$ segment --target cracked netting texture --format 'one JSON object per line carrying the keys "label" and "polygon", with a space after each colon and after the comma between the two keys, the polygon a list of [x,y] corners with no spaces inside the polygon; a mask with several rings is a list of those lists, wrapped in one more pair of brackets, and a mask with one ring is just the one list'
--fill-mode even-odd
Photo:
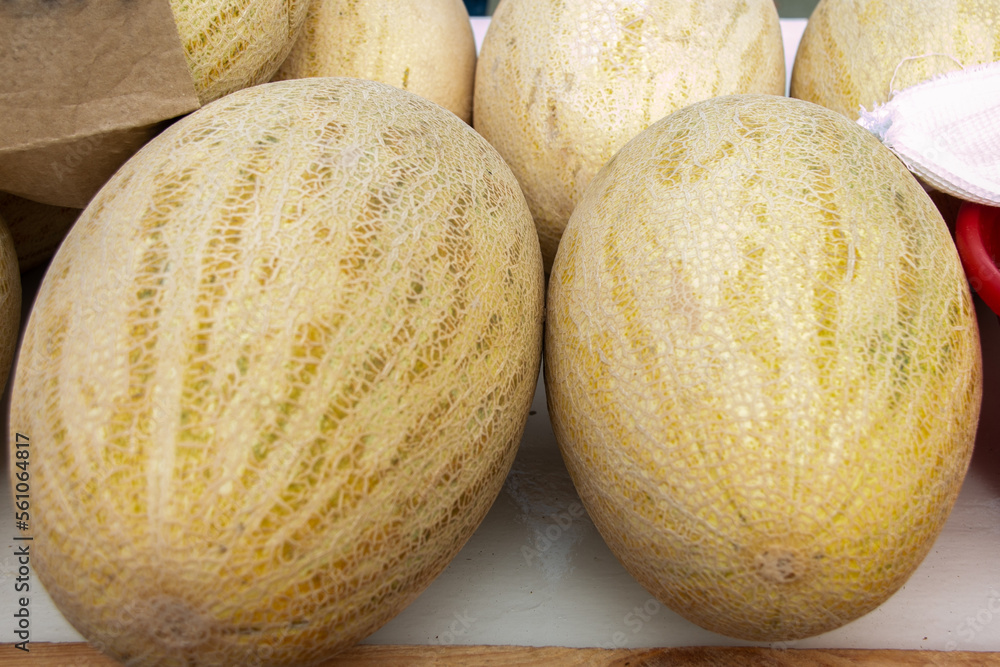
{"label": "cracked netting texture", "polygon": [[461,0],[326,0],[311,4],[302,32],[274,78],[278,80],[316,76],[345,76],[378,81],[410,91],[445,107],[471,124],[476,52],[475,40],[467,9]]}
{"label": "cracked netting texture", "polygon": [[258,86],[227,96],[173,125],[126,164],[90,204],[52,261],[32,313],[18,362],[11,425],[31,437],[36,572],[65,616],[84,636],[117,658],[136,664],[308,664],[363,638],[401,610],[441,571],[476,528],[498,493],[520,441],[539,371],[544,281],[537,237],[515,179],[492,148],[468,126],[433,103],[381,84],[351,79],[304,79]]}
{"label": "cracked netting texture", "polygon": [[738,93],[784,94],[785,66],[778,14],[771,0],[505,0],[497,8],[483,42],[477,67],[474,100],[474,126],[502,155],[517,176],[533,214],[547,272],[570,214],[597,170],[634,135],[667,114],[693,102],[720,95]]}
{"label": "cracked netting texture", "polygon": [[810,17],[797,52],[790,85],[791,96],[820,104],[855,120],[859,117],[862,106],[870,110],[889,99],[893,90],[900,90],[937,75],[966,66],[1000,60],[1000,4],[993,0],[821,0]]}
{"label": "cracked netting texture", "polygon": [[45,204],[6,193],[0,191],[0,220],[6,223],[11,234],[19,265],[19,270],[23,272],[41,265],[50,259],[74,222],[81,213],[81,209]]}
{"label": "cracked netting texture", "polygon": [[273,76],[291,49],[306,17],[309,5],[309,0],[169,0],[199,101],[204,104],[241,89],[266,82]]}
{"label": "cracked netting texture", "polygon": [[609,546],[636,579],[673,610],[704,627],[743,639],[774,641],[804,637],[833,629],[871,610],[899,588],[923,558],[951,510],[971,455],[981,396],[981,364],[977,322],[956,251],[942,220],[921,187],[874,137],[838,114],[805,102],[770,96],[731,96],[693,105],[663,120],[629,143],[598,176],[569,222],[550,277],[544,365],[550,413],[565,460],[587,508]]}

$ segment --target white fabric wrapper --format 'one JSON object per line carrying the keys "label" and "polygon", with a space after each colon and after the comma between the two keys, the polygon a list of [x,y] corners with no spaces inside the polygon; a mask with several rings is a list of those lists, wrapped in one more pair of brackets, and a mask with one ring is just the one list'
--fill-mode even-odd
{"label": "white fabric wrapper", "polygon": [[877,105],[873,111],[862,110],[858,123],[873,133],[902,160],[909,170],[931,187],[962,199],[1000,207],[1000,61],[948,73],[899,91],[885,104]]}

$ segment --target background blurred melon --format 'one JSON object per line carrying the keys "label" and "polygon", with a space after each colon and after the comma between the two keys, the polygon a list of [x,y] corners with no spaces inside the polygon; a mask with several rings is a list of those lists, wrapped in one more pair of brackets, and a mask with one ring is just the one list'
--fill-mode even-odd
{"label": "background blurred melon", "polygon": [[32,436],[32,566],[62,614],[84,637],[128,664],[309,664],[364,638],[404,608],[439,574],[478,526],[500,489],[519,444],[539,372],[543,299],[541,254],[528,209],[510,169],[472,128],[435,104],[383,84],[353,79],[314,78],[266,84],[228,95],[172,125],[123,166],[83,212],[49,266],[28,322],[15,376],[9,428]]}
{"label": "background blurred melon", "polygon": [[271,78],[291,49],[306,17],[311,0],[170,0],[177,28],[200,102],[204,104],[236,90],[266,82]]}
{"label": "background blurred melon", "polygon": [[717,95],[748,92],[784,95],[785,66],[778,14],[772,0],[504,0],[496,9],[483,42],[476,73],[474,127],[499,150],[518,178],[534,217],[547,270],[551,264],[564,226],[591,178],[618,148],[651,123],[687,104]]}
{"label": "background blurred melon", "polygon": [[707,629],[746,640],[785,641],[830,631],[874,609],[902,586],[930,549],[952,508],[971,458],[982,394],[982,366],[976,317],[957,252],[938,212],[913,175],[872,135],[843,116],[813,104],[781,97],[745,95],[714,98],[673,113],[629,142],[598,174],[568,223],[549,281],[544,368],[549,409],[558,442],[583,502],[608,545],[631,574],[666,606]]}
{"label": "background blurred melon", "polygon": [[462,0],[315,0],[311,6],[302,32],[288,57],[275,76],[275,80],[321,76],[342,76],[375,80],[407,90],[443,106],[471,124],[476,52],[475,41],[468,13]]}

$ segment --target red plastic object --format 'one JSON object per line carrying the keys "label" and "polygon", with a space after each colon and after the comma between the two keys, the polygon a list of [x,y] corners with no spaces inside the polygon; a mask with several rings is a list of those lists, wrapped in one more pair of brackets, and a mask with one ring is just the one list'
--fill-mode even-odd
{"label": "red plastic object", "polygon": [[1000,254],[1000,208],[968,202],[964,202],[959,209],[956,225],[955,242],[971,287],[994,313],[1000,315]]}

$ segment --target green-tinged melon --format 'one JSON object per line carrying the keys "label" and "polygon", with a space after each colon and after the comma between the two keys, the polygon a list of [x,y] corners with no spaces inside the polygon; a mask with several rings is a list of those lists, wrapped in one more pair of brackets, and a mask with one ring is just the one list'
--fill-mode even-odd
{"label": "green-tinged melon", "polygon": [[516,180],[493,149],[467,125],[434,103],[382,84],[352,79],[316,78],[266,84],[232,94],[177,122],[128,161],[87,207],[50,263],[27,326],[15,373],[10,428],[31,438],[32,566],[59,609],[85,638],[129,665],[306,665],[323,659],[374,631],[414,599],[447,564],[482,520],[504,481],[523,431],[540,364],[543,275],[537,236]]}
{"label": "green-tinged melon", "polygon": [[517,176],[534,216],[547,272],[570,214],[596,172],[621,146],[647,126],[682,106],[714,96],[735,93],[785,93],[785,63],[778,15],[772,0],[503,0],[493,16],[482,45],[475,78],[474,127],[499,150]]}
{"label": "green-tinged melon", "polygon": [[274,78],[278,80],[316,76],[343,76],[375,80],[407,90],[440,104],[471,124],[476,52],[476,46],[468,12],[462,0],[316,0],[311,5],[302,31],[289,55]]}
{"label": "green-tinged melon", "polygon": [[724,96],[689,106],[651,126],[623,148],[594,179],[566,228],[549,280],[544,368],[549,409],[560,448],[586,508],[612,550],[635,578],[669,608],[707,629],[746,640],[785,641],[831,631],[872,610],[900,588],[928,552],[949,514],[969,465],[981,402],[982,372],[977,322],[961,264],[943,220],[918,182],[876,138],[845,117],[817,105],[781,96]]}

